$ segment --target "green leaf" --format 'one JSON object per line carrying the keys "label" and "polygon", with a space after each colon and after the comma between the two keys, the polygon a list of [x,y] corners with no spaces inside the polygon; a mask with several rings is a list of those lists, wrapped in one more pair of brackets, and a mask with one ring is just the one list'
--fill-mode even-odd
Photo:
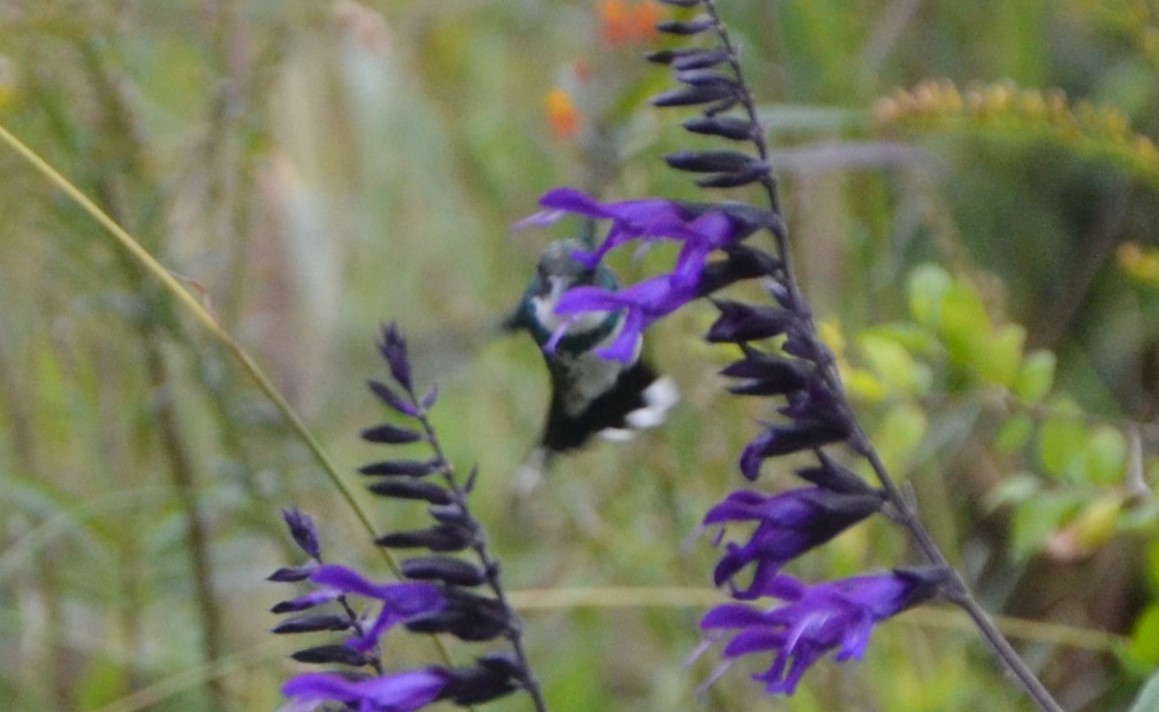
{"label": "green leaf", "polygon": [[858,338],[858,346],[869,366],[888,389],[894,392],[909,396],[917,396],[927,393],[932,383],[933,376],[928,366],[915,361],[905,347],[893,340],[879,334],[865,333]]}
{"label": "green leaf", "polygon": [[1115,534],[1122,509],[1122,501],[1118,496],[1111,494],[1087,503],[1068,527],[1073,535],[1073,541],[1079,552],[1088,553],[1106,545]]}
{"label": "green leaf", "polygon": [[1019,324],[1008,324],[998,328],[981,351],[976,354],[975,367],[980,376],[988,383],[1013,387],[1019,374],[1019,369],[1022,359],[1022,353],[1026,335],[1025,329]]}
{"label": "green leaf", "polygon": [[1152,603],[1137,619],[1124,653],[1127,659],[1132,665],[1142,669],[1153,669],[1159,665],[1159,603]]}
{"label": "green leaf", "polygon": [[1036,495],[1041,491],[1041,479],[1029,473],[1022,472],[1008,477],[1000,484],[989,492],[986,498],[985,505],[988,510],[992,511],[1006,505],[1018,505]]}
{"label": "green leaf", "polygon": [[1022,561],[1038,551],[1052,533],[1059,529],[1063,522],[1083,505],[1084,496],[1074,492],[1043,492],[1019,505],[1015,511],[1012,519],[1010,548],[1012,557],[1017,561]]}
{"label": "green leaf", "polygon": [[937,327],[941,319],[942,300],[952,284],[952,279],[947,271],[938,265],[926,264],[918,267],[911,272],[907,281],[908,304],[910,313],[918,323],[931,327]]}
{"label": "green leaf", "polygon": [[1038,447],[1038,455],[1046,474],[1056,478],[1077,477],[1076,467],[1080,468],[1084,465],[1085,451],[1088,440],[1087,430],[1079,418],[1079,410],[1071,401],[1060,399],[1052,402],[1050,407],[1054,414],[1048,417],[1039,428]]}
{"label": "green leaf", "polygon": [[1029,441],[1033,433],[1034,426],[1033,421],[1029,415],[1022,413],[1013,416],[1005,421],[1000,427],[995,437],[995,447],[1001,452],[1007,454],[1013,454],[1023,449]]}
{"label": "green leaf", "polygon": [[863,330],[862,334],[868,334],[894,341],[902,346],[913,355],[921,357],[935,354],[941,348],[937,337],[927,328],[914,322],[893,322],[882,324]]}
{"label": "green leaf", "polygon": [[991,329],[990,321],[981,298],[973,286],[962,279],[954,282],[944,295],[942,300],[939,329],[952,361],[967,368],[977,368],[979,361],[984,359],[991,341],[990,335]]}
{"label": "green leaf", "polygon": [[879,454],[891,472],[903,473],[905,466],[911,455],[926,433],[928,423],[924,411],[913,404],[903,403],[892,408],[886,416],[874,439],[878,447]]}
{"label": "green leaf", "polygon": [[1021,400],[1031,403],[1036,403],[1045,398],[1052,388],[1056,366],[1056,356],[1051,351],[1039,350],[1027,355],[1022,364],[1015,386],[1015,393]]}
{"label": "green leaf", "polygon": [[1085,470],[1087,478],[1092,484],[1110,486],[1121,481],[1127,461],[1128,447],[1126,438],[1120,430],[1108,425],[1100,425],[1094,429],[1089,438],[1085,455]]}

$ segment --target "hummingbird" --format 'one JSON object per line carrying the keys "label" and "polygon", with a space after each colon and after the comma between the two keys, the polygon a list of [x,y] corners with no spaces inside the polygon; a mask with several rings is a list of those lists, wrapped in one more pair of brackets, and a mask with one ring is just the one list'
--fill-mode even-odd
{"label": "hummingbird", "polygon": [[[623,325],[623,314],[617,311],[588,313],[569,319],[556,314],[555,307],[563,293],[576,286],[594,286],[610,290],[620,288],[614,273],[601,264],[591,268],[573,257],[584,245],[575,239],[550,243],[542,252],[535,272],[518,305],[503,324],[508,331],[527,330],[540,348],[551,379],[551,399],[537,448],[529,455],[517,479],[516,488],[527,493],[538,484],[546,467],[556,455],[583,447],[594,435],[621,441],[631,439],[637,430],[661,425],[680,396],[673,379],[661,375],[642,357],[640,344],[629,364],[599,356],[596,351],[613,343]],[[550,351],[544,349],[556,331],[566,323],[567,331]]]}

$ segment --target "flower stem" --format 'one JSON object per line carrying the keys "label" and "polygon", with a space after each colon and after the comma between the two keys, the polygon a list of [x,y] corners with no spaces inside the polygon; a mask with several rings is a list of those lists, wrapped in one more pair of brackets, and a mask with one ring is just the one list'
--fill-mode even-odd
{"label": "flower stem", "polygon": [[[519,619],[511,605],[501,581],[499,561],[491,555],[486,536],[480,527],[475,542],[471,547],[475,553],[485,573],[487,583],[499,603],[511,616],[514,623],[506,635],[520,668],[519,682],[532,699],[536,712],[547,712],[547,706],[538,680],[532,671],[522,640],[522,627]],[[408,388],[407,394],[418,413],[417,418],[436,459],[441,465],[441,473],[445,482],[454,495],[455,503],[465,517],[473,521],[477,521],[470,512],[467,500],[468,490],[456,480],[454,469],[447,458],[428,415],[427,410],[413,391]]]}
{"label": "flower stem", "polygon": [[[1039,708],[1045,712],[1062,712],[1062,709],[998,629],[974,597],[958,572],[953,568],[919,518],[916,509],[893,481],[881,459],[858,423],[843,386],[832,354],[818,336],[806,301],[796,280],[786,231],[779,224],[772,231],[782,268],[783,285],[787,292],[789,308],[801,318],[820,357],[818,361],[828,385],[853,427],[850,443],[853,449],[868,461],[894,510],[894,516],[932,564],[945,568],[951,577],[943,596],[969,615],[992,650],[1016,677]],[[719,16],[715,0],[701,0],[706,12],[712,17],[719,40],[729,56],[729,64],[736,80],[739,101],[752,125],[751,139],[761,160],[768,162],[769,150],[764,130],[760,127],[753,98],[743,75],[736,50]],[[772,211],[779,217],[781,213],[776,184],[770,170],[760,181]]]}

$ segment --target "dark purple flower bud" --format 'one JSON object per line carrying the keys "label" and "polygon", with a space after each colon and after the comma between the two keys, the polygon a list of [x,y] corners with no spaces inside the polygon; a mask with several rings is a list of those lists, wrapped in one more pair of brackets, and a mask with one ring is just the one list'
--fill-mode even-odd
{"label": "dark purple flower bud", "polygon": [[523,672],[523,668],[518,659],[513,653],[506,651],[492,651],[479,656],[476,660],[478,665],[492,671],[506,675],[510,677],[519,677]]}
{"label": "dark purple flower bud", "polygon": [[355,667],[361,667],[369,664],[370,659],[361,652],[352,649],[344,645],[336,644],[330,644],[308,648],[291,654],[291,658],[299,662],[310,664],[340,664]]}
{"label": "dark purple flower bud", "polygon": [[313,709],[327,702],[333,702],[368,712],[414,712],[440,699],[450,679],[450,675],[442,669],[431,667],[381,676],[358,679],[334,673],[308,673],[293,677],[282,687],[282,693]]}
{"label": "dark purple flower bud", "polygon": [[766,672],[754,679],[764,682],[768,693],[789,695],[793,693],[806,669],[831,651],[836,651],[835,660],[861,659],[874,626],[908,608],[926,601],[936,595],[947,579],[946,569],[905,569],[808,586],[786,575],[779,575],[769,581],[763,594],[782,599],[786,604],[766,611],[739,604],[726,604],[711,609],[700,622],[703,629],[736,629],[722,654],[728,657],[764,652],[773,653],[773,662]]}
{"label": "dark purple flower bud", "polygon": [[437,552],[451,552],[460,551],[472,545],[476,540],[475,532],[471,529],[453,525],[441,524],[425,529],[391,533],[381,536],[374,540],[377,545],[396,549],[422,548]]}
{"label": "dark purple flower bud", "polygon": [[445,505],[453,502],[454,498],[451,492],[436,484],[414,479],[399,479],[393,478],[380,481],[368,486],[368,490],[379,496],[399,499],[422,500],[438,505]]}
{"label": "dark purple flower bud", "polygon": [[697,296],[708,296],[738,281],[760,277],[770,277],[777,274],[781,264],[777,259],[763,251],[743,245],[735,245],[727,250],[725,259],[707,263],[701,271],[696,290]]}
{"label": "dark purple flower bud", "polygon": [[273,614],[282,614],[306,610],[331,602],[338,597],[338,592],[329,590],[315,590],[298,597],[277,603],[270,609]]}
{"label": "dark purple flower bud", "polygon": [[771,307],[758,306],[730,300],[714,300],[721,314],[711,326],[705,338],[712,343],[751,341],[770,337],[785,333],[795,322],[796,316],[787,310]]}
{"label": "dark purple flower bud", "polygon": [[675,72],[675,78],[681,82],[693,86],[722,86],[737,87],[737,82],[733,77],[720,73],[710,69],[686,69]]}
{"label": "dark purple flower bud", "polygon": [[387,361],[392,377],[408,393],[413,391],[413,387],[406,343],[395,323],[391,322],[383,331],[382,339],[379,344],[379,350]]}
{"label": "dark purple flower bud", "polygon": [[346,615],[304,615],[287,619],[270,630],[274,634],[287,634],[324,631],[341,631],[348,630],[353,624]]}
{"label": "dark purple flower bud", "polygon": [[880,492],[854,473],[838,464],[822,451],[818,450],[818,455],[821,462],[819,466],[797,470],[797,475],[803,479],[825,489],[848,494],[867,494]]}
{"label": "dark purple flower bud", "polygon": [[[791,292],[783,283],[776,281],[767,285],[766,289],[770,296],[781,306],[791,310],[795,309],[795,303]],[[791,355],[799,355],[795,353],[787,352]],[[807,360],[816,360],[811,358]]]}
{"label": "dark purple flower bud", "polygon": [[359,472],[365,475],[376,476],[398,476],[421,477],[442,470],[443,462],[437,458],[422,461],[410,460],[400,460],[386,461],[369,464],[359,468]]}
{"label": "dark purple flower bud", "polygon": [[428,410],[436,403],[439,393],[438,384],[433,384],[423,396],[420,401],[420,405],[424,412]]}
{"label": "dark purple flower bud", "polygon": [[721,105],[727,101],[729,107],[737,102],[735,88],[725,85],[712,85],[710,86],[686,86],[660,93],[650,99],[650,103],[654,106],[662,108],[667,107],[676,107],[693,106],[717,102]]}
{"label": "dark purple flower bud", "polygon": [[411,580],[436,581],[451,585],[468,586],[476,586],[486,582],[485,572],[473,563],[460,559],[442,556],[426,556],[412,558],[402,562],[401,570],[404,577]]}
{"label": "dark purple flower bud", "polygon": [[692,49],[672,58],[669,62],[673,68],[679,71],[710,68],[731,60],[732,56],[727,48],[721,47],[706,49]]}
{"label": "dark purple flower bud", "polygon": [[765,171],[769,167],[759,159],[746,154],[733,151],[678,151],[665,155],[665,160],[670,167],[680,170],[702,173],[735,173],[747,170],[755,166],[761,166]]}
{"label": "dark purple flower bud", "polygon": [[282,516],[295,542],[311,559],[318,560],[320,556],[320,546],[315,526],[311,518],[295,508],[283,510]]}
{"label": "dark purple flower bud", "polygon": [[465,492],[469,494],[474,491],[475,486],[478,480],[478,475],[479,471],[477,466],[473,466],[466,479],[463,488]]}
{"label": "dark purple flower bud", "polygon": [[780,217],[770,210],[758,208],[744,203],[725,202],[713,205],[713,209],[728,216],[734,225],[737,240],[742,239],[761,229],[766,229],[775,235],[784,232],[784,226]]}
{"label": "dark purple flower bud", "polygon": [[737,521],[754,521],[758,523],[744,546],[730,542],[714,573],[714,583],[718,586],[731,581],[734,575],[751,564],[755,564],[751,585],[743,590],[731,585],[734,599],[747,600],[761,595],[768,582],[785,564],[811,549],[827,542],[852,525],[881,510],[883,499],[875,494],[845,494],[814,487],[792,490],[773,495],[747,491],[734,492],[707,513],[702,524],[706,526]]}
{"label": "dark purple flower bud", "polygon": [[737,117],[698,117],[684,121],[682,125],[689,132],[705,135],[719,136],[727,139],[745,141],[754,138],[753,127],[749,120]]}
{"label": "dark purple flower bud", "polygon": [[301,566],[279,568],[266,579],[273,582],[295,582],[307,579],[317,567],[317,563],[313,561],[309,563]]}
{"label": "dark purple flower bud", "polygon": [[367,384],[374,394],[388,406],[401,414],[411,417],[417,417],[420,413],[414,406],[398,395],[387,385],[378,381],[370,380]]}
{"label": "dark purple flower bud", "polygon": [[777,410],[793,420],[806,420],[831,421],[838,427],[851,430],[852,426],[840,401],[821,378],[811,378],[806,388],[787,394],[787,403]]}
{"label": "dark purple flower bud", "polygon": [[522,670],[515,661],[506,657],[506,663],[502,664],[499,656],[494,654],[490,656],[480,657],[476,665],[464,668],[457,668],[449,671],[451,679],[444,692],[443,699],[448,699],[460,706],[480,705],[508,694],[519,688],[518,677]]}
{"label": "dark purple flower bud", "polygon": [[723,98],[718,102],[713,104],[702,109],[703,114],[708,117],[712,117],[730,110],[737,106],[740,102],[739,96],[734,96]]}
{"label": "dark purple flower bud", "polygon": [[703,14],[690,21],[666,21],[658,22],[655,27],[658,31],[669,34],[687,36],[701,33],[716,26],[716,22],[712,16],[708,14]]}
{"label": "dark purple flower bud", "polygon": [[739,464],[742,474],[752,482],[758,477],[761,462],[767,458],[815,448],[845,439],[849,434],[848,424],[838,419],[821,419],[819,420],[798,420],[788,423],[770,426],[747,445],[742,453]]}
{"label": "dark purple flower bud", "polygon": [[723,173],[694,181],[702,188],[735,188],[761,181],[770,175],[770,167],[766,162],[756,161],[743,169],[729,173]]}
{"label": "dark purple flower bud", "polygon": [[406,622],[407,629],[418,633],[448,633],[462,640],[472,642],[490,640],[506,634],[514,625],[510,611],[497,600],[452,587],[442,590],[447,604],[440,611],[414,617]]}
{"label": "dark purple flower bud", "polygon": [[781,347],[784,352],[788,354],[809,361],[816,362],[820,359],[817,344],[813,339],[806,335],[801,335],[790,332],[788,337]]}
{"label": "dark purple flower bud", "polygon": [[404,444],[416,442],[424,439],[423,434],[414,430],[388,424],[384,424],[362,430],[361,437],[366,441],[378,444]]}
{"label": "dark purple flower bud", "polygon": [[643,56],[647,61],[658,64],[670,64],[677,58],[696,50],[685,48],[678,48],[674,49],[664,49],[647,53]]}
{"label": "dark purple flower bud", "polygon": [[745,358],[735,362],[722,370],[721,374],[729,377],[746,379],[745,383],[728,387],[729,392],[740,395],[781,395],[804,388],[812,375],[811,369],[803,362],[770,355],[746,345],[741,345],[745,352]]}

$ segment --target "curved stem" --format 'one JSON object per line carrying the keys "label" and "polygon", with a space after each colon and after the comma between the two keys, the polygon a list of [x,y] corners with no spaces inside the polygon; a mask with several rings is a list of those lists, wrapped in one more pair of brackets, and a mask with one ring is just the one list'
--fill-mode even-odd
{"label": "curved stem", "polygon": [[[225,346],[265,396],[272,402],[307,448],[361,525],[373,539],[377,534],[367,511],[355,496],[353,487],[341,477],[336,466],[317,439],[267,375],[233,337],[180,281],[154,257],[131,235],[70,181],[1,124],[0,139],[71,199],[85,212],[109,232],[114,239],[148,273],[220,343]],[[399,565],[393,553],[385,549],[379,549],[391,572],[401,578]],[[449,666],[451,657],[446,645],[436,635],[432,637],[441,657]]]}
{"label": "curved stem", "polygon": [[[547,712],[547,706],[538,680],[532,671],[522,640],[522,632],[518,617],[511,605],[501,581],[499,562],[490,553],[486,537],[480,526],[476,541],[471,547],[480,560],[488,585],[499,603],[511,616],[516,623],[506,635],[518,662],[521,673],[519,682],[532,698],[536,712]],[[472,521],[478,521],[471,515],[467,502],[468,490],[456,480],[453,467],[447,458],[425,408],[421,406],[421,401],[409,387],[406,392],[418,412],[417,419],[422,425],[424,433],[436,459],[441,465],[441,472],[447,485],[453,492],[456,504],[464,516]]]}
{"label": "curved stem", "polygon": [[[920,520],[915,509],[894,482],[857,420],[840,379],[834,357],[818,336],[806,301],[796,280],[786,230],[779,227],[772,230],[783,272],[783,285],[788,293],[788,308],[799,316],[819,354],[818,365],[828,387],[853,427],[849,443],[856,452],[868,461],[895,511],[893,516],[906,530],[931,563],[945,569],[951,577],[943,594],[946,599],[963,609],[973,621],[992,650],[1016,677],[1039,708],[1045,712],[1062,712],[1062,709],[998,629],[972,594],[960,575],[950,564]],[[714,0],[701,0],[708,14],[712,17],[719,40],[728,53],[730,67],[736,79],[738,98],[752,127],[751,139],[761,160],[768,163],[769,149],[763,130],[758,122],[755,104],[744,78],[737,54],[729,36],[720,19]],[[760,181],[772,211],[779,217],[781,211],[774,178],[769,169]]]}

